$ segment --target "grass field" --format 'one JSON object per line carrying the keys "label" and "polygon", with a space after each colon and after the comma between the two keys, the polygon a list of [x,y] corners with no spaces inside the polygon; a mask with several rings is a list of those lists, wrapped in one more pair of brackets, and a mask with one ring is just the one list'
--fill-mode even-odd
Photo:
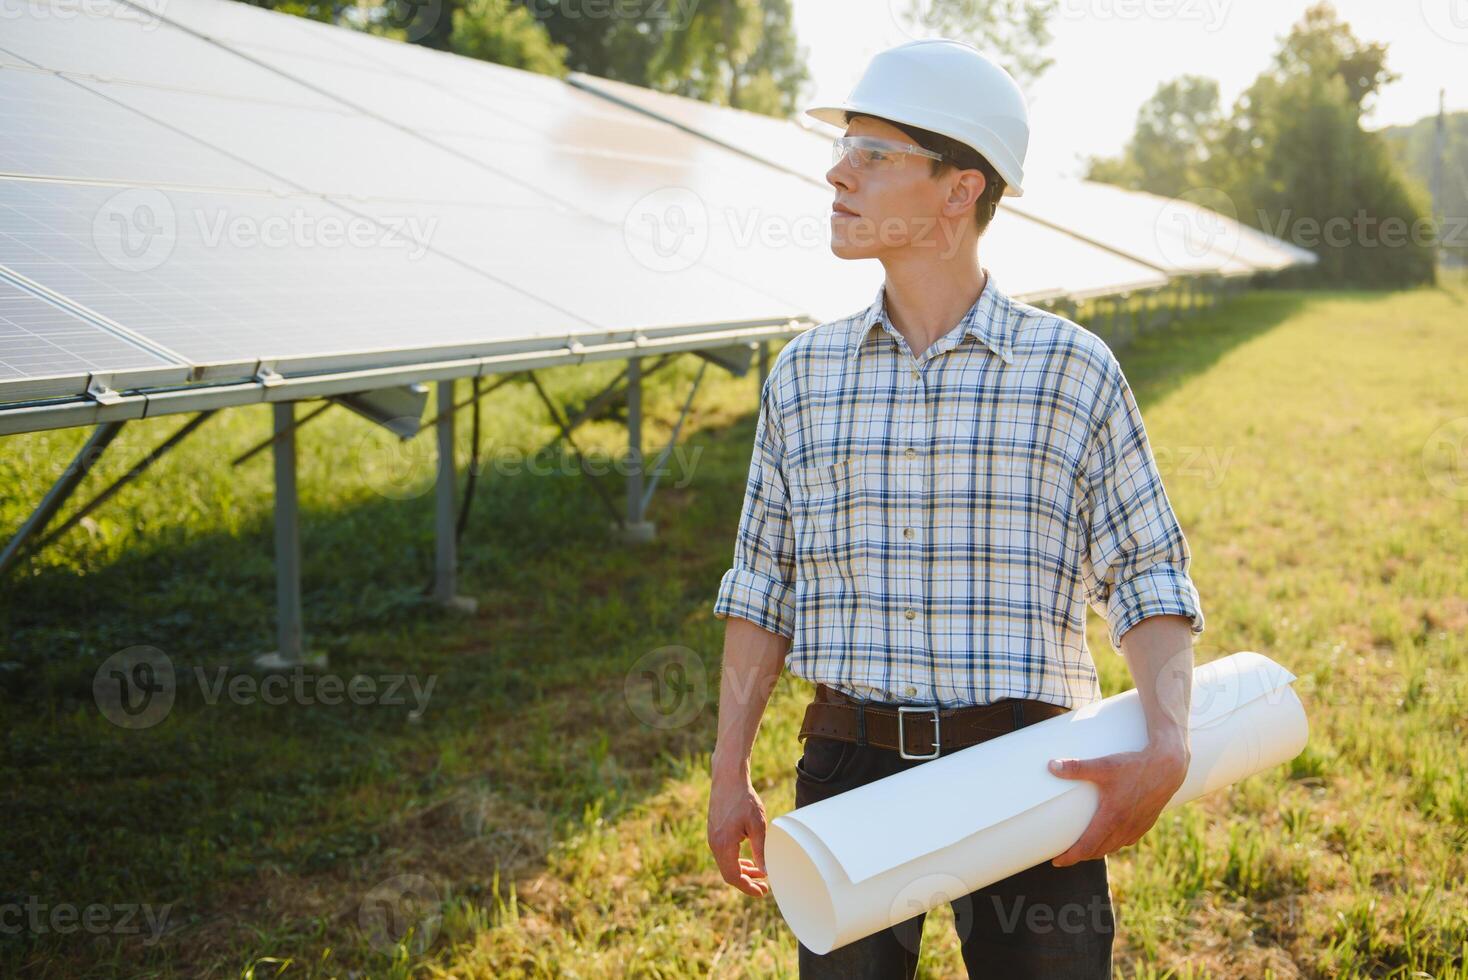
{"label": "grass field", "polygon": [[[463,549],[461,589],[481,602],[469,618],[422,603],[433,550],[428,461],[404,461],[366,422],[333,410],[300,434],[305,603],[310,647],[329,656],[329,675],[433,683],[427,704],[265,703],[238,670],[236,696],[220,695],[218,669],[273,646],[270,456],[232,468],[228,460],[269,432],[264,407],[223,413],[85,524],[5,581],[0,605],[4,844],[0,852],[0,974],[46,976],[795,976],[795,942],[771,901],[752,901],[721,883],[703,840],[722,628],[709,609],[731,551],[751,445],[755,382],[711,370],[650,513],[660,533],[651,546],[618,546],[605,533],[607,515],[582,476],[526,473],[495,450],[536,449],[553,435],[531,387],[513,383],[490,397],[484,433],[500,466],[485,469]],[[1121,977],[1468,977],[1468,303],[1460,284],[1399,294],[1254,292],[1133,344],[1122,356],[1192,552],[1207,622],[1197,659],[1257,649],[1293,668],[1312,723],[1311,745],[1294,763],[1174,812],[1111,862]],[[106,721],[93,698],[93,677],[106,657],[141,644],[162,650],[180,673],[174,709],[156,725],[131,731]],[[0,528],[15,528],[86,435],[62,430],[0,441]],[[809,687],[785,674],[756,745],[753,776],[772,816],[792,806],[797,726]],[[697,714],[680,725],[643,724],[625,694],[654,650],[686,647]],[[647,383],[648,445],[661,446],[698,363],[691,355]],[[128,426],[87,486],[99,486],[181,423],[167,418]],[[928,916],[921,975],[963,976],[950,911]],[[1130,683],[1094,615],[1089,638],[1109,695]],[[546,373],[552,392],[574,403],[618,370]],[[577,434],[582,446],[621,451],[622,427],[608,420]]]}

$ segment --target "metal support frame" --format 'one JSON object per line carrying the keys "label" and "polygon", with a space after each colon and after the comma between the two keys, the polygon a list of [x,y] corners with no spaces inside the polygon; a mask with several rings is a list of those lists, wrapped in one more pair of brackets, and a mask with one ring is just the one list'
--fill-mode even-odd
{"label": "metal support frame", "polygon": [[655,525],[645,520],[646,499],[643,492],[642,409],[641,393],[642,368],[640,356],[628,359],[626,390],[626,423],[628,438],[626,489],[626,516],[617,529],[624,540],[639,542],[652,540],[655,536]]}
{"label": "metal support frame", "polygon": [[652,475],[646,486],[640,502],[640,512],[644,514],[651,500],[662,473],[662,466],[673,450],[682,427],[688,416],[690,408],[708,365],[706,360],[700,367],[666,445],[659,453],[651,468]]}
{"label": "metal support frame", "polygon": [[[277,444],[285,435],[278,431],[274,431],[270,437],[257,443],[249,449],[238,455],[231,462],[232,467],[238,467],[251,459],[259,453]],[[287,434],[292,435],[337,403],[330,401],[326,401],[299,419],[293,421]]]}
{"label": "metal support frame", "polygon": [[433,601],[455,611],[473,614],[477,609],[477,599],[457,594],[456,474],[454,438],[455,430],[454,380],[450,379],[438,382],[437,406],[438,410],[434,423],[437,440],[438,466],[435,488],[436,495],[435,518],[435,572],[432,593]]}
{"label": "metal support frame", "polygon": [[[644,518],[658,481],[657,472],[672,450],[710,360],[705,359],[693,383],[668,443],[660,453],[653,467],[654,475],[651,481],[645,481],[641,432],[641,381],[669,364],[678,355],[667,352],[650,367],[644,369],[641,358],[629,358],[626,367],[589,401],[574,418],[565,419],[533,371],[527,374],[558,430],[557,436],[542,446],[537,455],[547,452],[563,438],[576,453],[583,473],[611,515],[609,527],[626,541],[647,541],[655,538],[656,526]],[[623,514],[593,473],[588,473],[584,457],[571,434],[573,430],[588,421],[608,414],[619,398],[625,402],[629,449],[627,481]]]}
{"label": "metal support frame", "polygon": [[14,535],[0,554],[0,575],[4,574],[20,557],[30,539],[44,530],[77,487],[88,471],[119,433],[124,423],[119,420],[99,424],[26,521]]}
{"label": "metal support frame", "polygon": [[[563,437],[570,441],[569,433],[585,423],[610,414],[610,409],[625,398],[625,387],[617,387],[627,376],[628,371],[625,366],[606,386],[589,400],[578,414],[562,424],[558,413],[548,401],[547,406],[560,431],[537,451],[536,456],[549,452]],[[676,352],[661,355],[652,366],[642,369],[640,377],[644,380],[673,362],[677,357]]]}
{"label": "metal support frame", "polygon": [[113,496],[127,484],[150,468],[155,462],[180,443],[218,410],[210,409],[199,413],[189,420],[162,443],[146,455],[130,469],[101,492],[79,508],[58,527],[46,534],[34,547],[38,551],[50,545]]}
{"label": "metal support frame", "polygon": [[305,665],[325,666],[325,655],[307,656],[305,651],[301,593],[301,562],[294,402],[277,402],[272,405],[273,434],[272,445],[275,490],[274,513],[274,537],[277,602],[277,650],[255,657],[255,667],[267,669],[287,669]]}
{"label": "metal support frame", "polygon": [[1166,285],[1118,293],[1111,293],[1089,297],[1082,302],[1064,298],[1053,301],[1049,309],[1089,325],[1105,338],[1114,349],[1120,349],[1139,336],[1202,311],[1210,310],[1247,288],[1248,282],[1241,277],[1226,278],[1214,275],[1177,277]]}

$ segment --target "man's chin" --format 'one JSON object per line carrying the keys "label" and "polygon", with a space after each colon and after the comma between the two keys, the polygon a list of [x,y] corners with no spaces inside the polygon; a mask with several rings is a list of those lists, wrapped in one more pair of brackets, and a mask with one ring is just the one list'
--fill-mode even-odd
{"label": "man's chin", "polygon": [[831,252],[839,258],[853,260],[871,258],[876,257],[876,250],[869,244],[856,245],[833,237],[831,241]]}

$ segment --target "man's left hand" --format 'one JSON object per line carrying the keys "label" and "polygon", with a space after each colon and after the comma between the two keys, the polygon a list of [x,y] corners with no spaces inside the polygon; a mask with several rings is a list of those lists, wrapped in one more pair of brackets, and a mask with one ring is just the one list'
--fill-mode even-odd
{"label": "man's left hand", "polygon": [[1167,745],[1151,744],[1141,751],[1121,753],[1088,759],[1060,759],[1050,761],[1050,771],[1061,778],[1090,780],[1097,785],[1099,796],[1098,808],[1089,824],[1075,844],[1052,860],[1053,865],[1060,867],[1098,858],[1136,842],[1154,825],[1162,810],[1185,780],[1190,758],[1189,748],[1179,740]]}

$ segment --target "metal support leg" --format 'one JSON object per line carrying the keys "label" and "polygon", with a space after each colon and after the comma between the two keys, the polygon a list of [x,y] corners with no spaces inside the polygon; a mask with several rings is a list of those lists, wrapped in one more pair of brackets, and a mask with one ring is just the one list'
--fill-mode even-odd
{"label": "metal support leg", "polygon": [[40,550],[57,540],[107,501],[130,482],[144,473],[154,463],[185,439],[217,410],[209,409],[199,413],[177,430],[166,440],[105,489],[71,514],[66,521],[46,535],[35,547]]}
{"label": "metal support leg", "polygon": [[655,525],[644,520],[643,471],[641,421],[641,358],[629,358],[626,387],[627,409],[627,424],[629,444],[626,490],[627,515],[620,529],[623,539],[629,541],[651,541],[655,535]]}
{"label": "metal support leg", "polygon": [[293,668],[308,663],[315,666],[325,666],[325,656],[307,657],[304,650],[301,586],[294,402],[273,403],[273,450],[275,489],[274,513],[275,529],[274,539],[277,586],[277,619],[278,647],[276,651],[256,657],[255,666],[267,669]]}
{"label": "metal support leg", "polygon": [[450,379],[438,382],[436,430],[439,463],[436,484],[436,545],[433,601],[456,611],[471,613],[477,609],[477,600],[457,594],[456,489],[456,466],[454,444],[454,381]]}
{"label": "metal support leg", "polygon": [[31,538],[45,529],[122,427],[121,421],[99,423],[70,464],[43,498],[35,510],[0,553],[0,575],[4,574],[19,558]]}

